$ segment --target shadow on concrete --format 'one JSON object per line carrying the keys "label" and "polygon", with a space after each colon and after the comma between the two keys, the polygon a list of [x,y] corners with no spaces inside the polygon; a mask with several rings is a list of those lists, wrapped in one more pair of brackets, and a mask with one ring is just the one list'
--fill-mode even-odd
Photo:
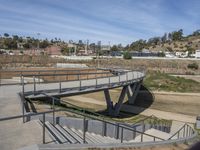
{"label": "shadow on concrete", "polygon": [[[134,104],[129,104],[127,100],[125,103],[123,103],[122,109],[121,107],[120,114],[115,118],[128,118],[132,116],[138,115],[139,114],[151,106],[154,101],[155,98],[153,93],[147,88],[143,85],[142,85],[139,92],[137,96]],[[108,115],[108,111],[107,110],[104,110],[96,112],[99,113],[103,115]]]}

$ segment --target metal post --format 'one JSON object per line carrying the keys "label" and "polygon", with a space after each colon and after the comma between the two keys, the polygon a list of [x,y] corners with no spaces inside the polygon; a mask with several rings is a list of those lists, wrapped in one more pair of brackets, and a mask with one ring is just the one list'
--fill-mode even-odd
{"label": "metal post", "polygon": [[85,138],[86,134],[86,127],[85,123],[86,119],[84,115],[83,122],[83,143],[86,143],[86,138],[85,140],[86,136]]}
{"label": "metal post", "polygon": [[153,138],[153,139],[155,143],[155,135]]}
{"label": "metal post", "polygon": [[143,142],[143,132],[141,135],[141,142]]}
{"label": "metal post", "polygon": [[145,125],[143,120],[142,123],[142,132],[145,132]]}
{"label": "metal post", "polygon": [[82,83],[80,78],[80,80],[79,87],[80,85],[79,90],[81,90]]}
{"label": "metal post", "polygon": [[45,112],[43,115],[43,144],[45,144]]}
{"label": "metal post", "polygon": [[55,126],[55,101],[53,97],[52,98],[53,111],[53,123]]}
{"label": "metal post", "polygon": [[107,129],[106,122],[101,122],[103,123],[102,130],[102,136],[106,136]]}
{"label": "metal post", "polygon": [[183,137],[185,137],[185,127],[184,125]]}
{"label": "metal post", "polygon": [[128,80],[128,72],[126,72],[126,83]]}
{"label": "metal post", "polygon": [[22,105],[23,118],[23,123],[25,123],[25,117],[24,116],[25,112],[24,108],[25,110],[24,105],[24,98],[22,103],[23,107]]}
{"label": "metal post", "polygon": [[109,86],[111,86],[110,79],[110,75],[109,78]]}
{"label": "metal post", "polygon": [[116,139],[119,139],[119,122],[116,127]]}
{"label": "metal post", "polygon": [[120,82],[120,74],[119,76],[119,84]]}
{"label": "metal post", "polygon": [[61,88],[61,78],[59,81],[59,92],[60,94],[62,89]]}
{"label": "metal post", "polygon": [[123,127],[121,127],[121,143],[123,143]]}
{"label": "metal post", "polygon": [[38,75],[39,85],[40,83],[40,70],[38,73],[39,77]]}
{"label": "metal post", "polygon": [[35,96],[36,89],[35,76],[33,76],[34,84],[34,94]]}
{"label": "metal post", "polygon": [[24,77],[22,75],[22,92],[24,96]]}
{"label": "metal post", "polygon": [[97,83],[98,85],[97,81],[97,77],[96,80],[96,89],[97,87]]}

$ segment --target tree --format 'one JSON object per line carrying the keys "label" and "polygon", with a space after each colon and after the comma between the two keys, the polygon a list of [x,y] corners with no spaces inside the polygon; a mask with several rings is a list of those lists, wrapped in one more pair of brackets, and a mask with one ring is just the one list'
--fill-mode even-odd
{"label": "tree", "polygon": [[8,33],[4,33],[4,37],[7,37],[5,38],[9,37],[9,34]]}
{"label": "tree", "polygon": [[117,46],[115,45],[114,45],[111,47],[111,51],[118,51],[119,50]]}
{"label": "tree", "polygon": [[131,54],[127,51],[123,53],[123,58],[126,59],[132,59],[132,58]]}
{"label": "tree", "polygon": [[175,41],[181,40],[183,37],[183,30],[181,28],[180,30],[172,32],[171,35],[172,33],[172,40]]}

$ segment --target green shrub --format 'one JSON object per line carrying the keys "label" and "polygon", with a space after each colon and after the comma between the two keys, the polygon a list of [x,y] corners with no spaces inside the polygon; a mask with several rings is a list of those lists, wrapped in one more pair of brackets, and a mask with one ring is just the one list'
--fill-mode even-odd
{"label": "green shrub", "polygon": [[125,53],[124,51],[123,58],[126,59],[132,59],[132,57],[130,53],[126,51]]}
{"label": "green shrub", "polygon": [[188,66],[186,66],[190,69],[194,69],[197,70],[199,67],[197,63],[191,63],[193,64],[188,64]]}

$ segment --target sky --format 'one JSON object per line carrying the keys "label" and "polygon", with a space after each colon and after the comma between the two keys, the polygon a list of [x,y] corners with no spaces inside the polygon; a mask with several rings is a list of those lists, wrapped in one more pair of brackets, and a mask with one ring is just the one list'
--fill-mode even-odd
{"label": "sky", "polygon": [[71,40],[76,41],[80,40],[92,42],[102,41],[103,44],[111,43],[111,45],[121,43],[124,45],[129,44],[135,40],[146,39],[156,36],[161,36],[165,33],[181,29],[183,29],[185,35],[190,34],[194,31],[200,28],[200,0],[0,0],[0,36],[7,32],[11,35],[29,36],[42,39],[45,38],[51,39],[56,37],[66,41]]}

